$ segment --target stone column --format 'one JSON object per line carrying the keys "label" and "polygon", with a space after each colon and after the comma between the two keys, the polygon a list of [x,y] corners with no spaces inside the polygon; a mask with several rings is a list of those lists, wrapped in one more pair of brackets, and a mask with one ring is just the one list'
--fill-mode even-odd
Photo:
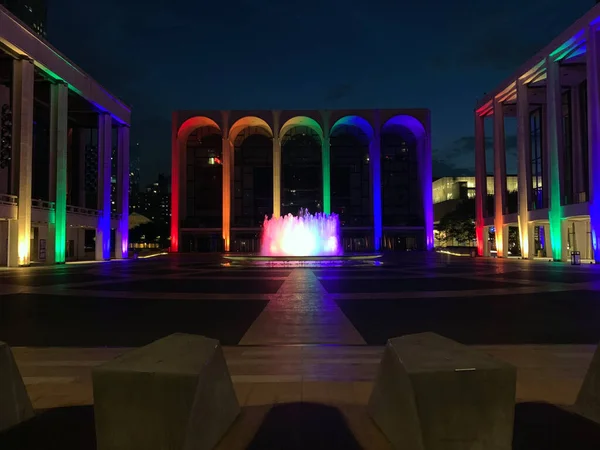
{"label": "stone column", "polygon": [[68,109],[68,86],[64,83],[51,84],[50,119],[50,149],[49,200],[55,203],[54,217],[50,215],[51,219],[48,224],[47,253],[46,262],[59,264],[64,263],[66,258],[67,210],[67,145],[68,121],[67,117]]}
{"label": "stone column", "polygon": [[12,192],[16,192],[18,196],[18,204],[17,223],[13,226],[9,225],[9,246],[8,263],[10,267],[30,265],[31,227],[32,166],[33,160],[32,150],[33,134],[34,68],[33,61],[29,59],[20,59],[13,62],[13,128],[12,187]]}
{"label": "stone column", "polygon": [[475,163],[476,179],[475,183],[476,191],[476,234],[478,253],[479,256],[487,256],[488,236],[488,228],[484,226],[484,222],[487,194],[486,156],[484,122],[486,116],[480,116],[476,110],[475,115]]}
{"label": "stone column", "polygon": [[374,236],[373,247],[374,251],[380,251],[381,247],[383,234],[382,213],[381,175],[381,148],[380,138],[381,125],[378,117],[375,117],[373,128],[374,131],[372,140],[369,146],[369,156],[371,181],[373,216],[373,222]]}
{"label": "stone column", "polygon": [[274,111],[273,114],[273,217],[279,217],[281,212],[281,146],[279,122],[279,111]]}
{"label": "stone column", "polygon": [[529,242],[530,237],[529,232],[529,196],[531,184],[528,167],[530,160],[529,156],[530,134],[529,112],[528,89],[526,83],[521,79],[517,79],[517,135],[518,169],[518,221],[519,227],[520,243],[522,258],[526,259],[530,257],[529,251],[530,247]]}
{"label": "stone column", "polygon": [[560,159],[562,140],[562,106],[559,63],[549,56],[546,60],[547,69],[546,90],[546,102],[547,106],[546,123],[548,154],[548,187],[547,191],[548,197],[548,213],[550,228],[550,236],[552,251],[552,258],[556,261],[563,260],[563,243],[561,237],[561,221],[563,217],[561,202]]}
{"label": "stone column", "polygon": [[504,216],[506,201],[506,166],[505,143],[505,133],[503,105],[498,98],[494,98],[493,105],[493,119],[494,131],[493,135],[494,153],[494,182],[495,216],[494,221],[497,256],[502,257],[506,256],[507,249],[504,248],[504,241],[503,237],[504,227]]}
{"label": "stone column", "polygon": [[224,127],[222,139],[222,234],[224,245],[224,251],[228,252],[230,249],[230,236],[231,228],[230,224],[231,220],[231,191],[232,171],[233,167],[232,144],[229,139],[227,128]]}
{"label": "stone column", "polygon": [[600,148],[600,108],[600,45],[598,33],[598,24],[590,25],[588,30],[587,49],[586,55],[587,61],[587,74],[588,144],[589,148],[588,152],[589,188],[589,207],[593,257],[596,263],[600,263]]}
{"label": "stone column", "polygon": [[322,179],[323,201],[323,211],[326,215],[331,213],[331,179],[330,156],[330,138],[329,117],[329,113],[322,113],[323,123],[323,131],[322,154]]}
{"label": "stone column", "polygon": [[129,219],[129,179],[130,171],[129,162],[130,140],[130,130],[128,126],[122,126],[118,128],[117,160],[117,187],[116,192],[117,212],[120,216],[119,222],[115,236],[115,257],[118,259],[128,259],[128,241]]}
{"label": "stone column", "polygon": [[98,223],[96,230],[95,255],[95,259],[99,261],[106,260],[110,260],[111,207],[111,167],[112,145],[112,119],[110,115],[106,113],[100,113],[98,119],[98,205],[97,207],[99,212]]}

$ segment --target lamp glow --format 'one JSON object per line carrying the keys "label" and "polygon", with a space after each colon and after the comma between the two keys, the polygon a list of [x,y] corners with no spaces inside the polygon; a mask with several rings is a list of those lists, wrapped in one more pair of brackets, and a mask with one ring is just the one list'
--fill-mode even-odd
{"label": "lamp glow", "polygon": [[265,256],[335,256],[341,254],[340,238],[340,226],[338,214],[325,214],[319,213],[312,215],[306,210],[301,210],[298,216],[288,215],[281,217],[264,218],[261,242],[261,253]]}

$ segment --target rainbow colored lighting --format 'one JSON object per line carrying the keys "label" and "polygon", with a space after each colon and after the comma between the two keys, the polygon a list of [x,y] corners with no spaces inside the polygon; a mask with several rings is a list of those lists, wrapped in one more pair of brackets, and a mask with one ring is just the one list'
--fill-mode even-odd
{"label": "rainbow colored lighting", "polygon": [[312,215],[306,210],[301,210],[299,216],[288,215],[281,217],[265,218],[263,225],[261,244],[261,254],[265,256],[284,256],[288,257],[301,256],[334,256],[342,254],[340,243],[340,228],[339,217],[335,214],[325,214],[319,213]]}

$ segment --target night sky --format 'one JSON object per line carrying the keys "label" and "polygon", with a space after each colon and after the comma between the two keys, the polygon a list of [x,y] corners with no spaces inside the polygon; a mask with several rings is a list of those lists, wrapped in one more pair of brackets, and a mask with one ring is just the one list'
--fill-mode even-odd
{"label": "night sky", "polygon": [[[356,0],[245,0],[215,1],[165,0],[49,0],[48,37],[51,43],[103,85],[133,107],[132,140],[142,161],[142,181],[151,182],[159,172],[170,172],[170,113],[177,109],[242,109],[399,108],[424,107],[432,109],[433,176],[468,174],[473,171],[473,108],[478,97],[492,89],[593,5],[594,0],[450,0],[446,1]],[[514,136],[507,136],[508,154],[514,154]],[[517,171],[512,157],[508,157],[508,172]],[[514,133],[509,124],[507,134]]]}

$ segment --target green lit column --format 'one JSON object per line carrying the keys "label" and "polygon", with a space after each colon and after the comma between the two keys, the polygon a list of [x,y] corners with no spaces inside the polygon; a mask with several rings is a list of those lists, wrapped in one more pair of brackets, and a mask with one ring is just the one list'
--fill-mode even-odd
{"label": "green lit column", "polygon": [[561,224],[563,217],[561,202],[560,172],[559,157],[562,129],[560,71],[559,63],[551,56],[546,59],[547,73],[546,87],[547,117],[547,124],[546,128],[547,132],[548,170],[548,182],[544,184],[549,187],[548,194],[549,209],[548,211],[552,256],[555,261],[559,261],[563,259],[562,251]]}
{"label": "green lit column", "polygon": [[54,214],[51,214],[48,226],[47,263],[64,263],[66,255],[67,225],[67,134],[68,86],[63,83],[51,84],[50,95],[50,184],[49,190],[50,198],[55,204]]}
{"label": "green lit column", "polygon": [[331,213],[331,186],[330,163],[330,139],[329,116],[326,112],[322,114],[323,120],[323,133],[324,131],[322,146],[322,175],[323,197],[323,211],[326,215]]}

